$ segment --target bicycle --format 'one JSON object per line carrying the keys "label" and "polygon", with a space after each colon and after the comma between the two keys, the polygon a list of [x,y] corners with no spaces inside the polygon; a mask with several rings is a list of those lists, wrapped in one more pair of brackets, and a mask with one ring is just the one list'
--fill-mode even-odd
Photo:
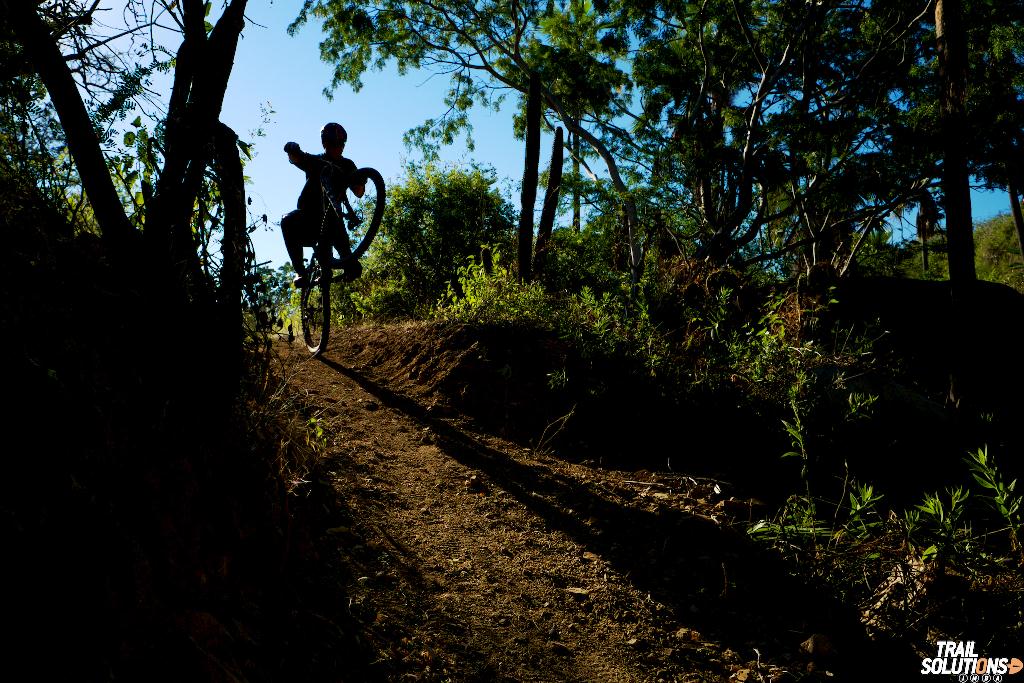
{"label": "bicycle", "polygon": [[[367,250],[375,237],[382,219],[385,199],[385,188],[383,178],[377,170],[368,167],[356,169],[350,184],[365,184],[365,193],[357,203],[361,210],[354,209],[349,201],[346,189],[336,194],[330,186],[329,172],[339,167],[327,162],[320,179],[323,211],[319,236],[307,269],[307,284],[301,288],[300,312],[303,335],[307,348],[314,357],[319,356],[326,348],[330,331],[331,286],[334,282],[354,280],[352,267]],[[337,259],[333,255],[335,241],[340,224],[335,221],[345,221],[349,235],[362,235],[360,242],[349,254]],[[368,208],[372,213],[367,221],[364,216]],[[335,276],[333,270],[341,270],[342,274]]]}

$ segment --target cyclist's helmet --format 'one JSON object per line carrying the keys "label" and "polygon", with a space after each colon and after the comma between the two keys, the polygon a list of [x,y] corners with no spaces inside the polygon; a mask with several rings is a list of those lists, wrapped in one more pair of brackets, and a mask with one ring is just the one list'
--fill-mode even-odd
{"label": "cyclist's helmet", "polygon": [[323,127],[321,133],[321,140],[325,149],[332,146],[344,146],[347,141],[347,133],[343,127],[339,124],[334,122],[330,122]]}

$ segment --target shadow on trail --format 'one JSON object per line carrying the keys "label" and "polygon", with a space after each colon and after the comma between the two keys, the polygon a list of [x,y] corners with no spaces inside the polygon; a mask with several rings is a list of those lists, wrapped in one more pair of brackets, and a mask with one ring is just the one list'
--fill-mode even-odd
{"label": "shadow on trail", "polygon": [[745,659],[754,659],[753,647],[767,660],[797,652],[799,643],[813,633],[826,633],[844,658],[835,668],[845,681],[869,680],[881,670],[914,671],[920,666],[910,653],[868,643],[856,615],[830,597],[788,576],[780,562],[733,530],[682,510],[665,508],[652,512],[625,505],[592,488],[542,467],[523,465],[441,418],[430,415],[426,407],[333,360],[320,357],[322,363],[356,383],[388,407],[402,412],[432,429],[438,448],[464,465],[482,471],[494,486],[502,488],[545,521],[549,528],[564,533],[603,558],[636,587],[669,607],[672,613],[665,621],[696,629],[706,636],[739,653]]}

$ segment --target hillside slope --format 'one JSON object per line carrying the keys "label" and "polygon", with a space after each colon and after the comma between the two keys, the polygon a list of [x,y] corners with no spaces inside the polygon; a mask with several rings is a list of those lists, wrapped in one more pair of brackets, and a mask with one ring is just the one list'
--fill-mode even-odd
{"label": "hillside slope", "polygon": [[[350,608],[378,656],[374,671],[388,680],[653,681],[801,680],[808,668],[828,669],[842,680],[864,680],[861,661],[877,667],[880,651],[863,639],[855,617],[787,576],[779,564],[748,542],[731,520],[747,521],[758,501],[738,499],[729,483],[680,473],[605,470],[588,461],[572,463],[489,434],[455,407],[442,382],[474,348],[472,344],[446,346],[431,325],[409,325],[344,329],[321,360],[308,359],[300,344],[280,346],[296,388],[324,431],[327,476],[344,510],[325,522],[324,536],[351,574]],[[800,646],[814,634],[825,635],[839,655],[811,662]],[[900,661],[900,670],[915,671],[913,659]]]}

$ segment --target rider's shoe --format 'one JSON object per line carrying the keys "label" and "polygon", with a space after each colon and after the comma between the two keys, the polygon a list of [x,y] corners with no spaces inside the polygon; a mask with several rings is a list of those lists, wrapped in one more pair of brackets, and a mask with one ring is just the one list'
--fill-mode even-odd
{"label": "rider's shoe", "polygon": [[345,262],[343,267],[344,269],[343,277],[346,282],[351,282],[359,278],[363,270],[362,266],[358,259],[352,259]]}
{"label": "rider's shoe", "polygon": [[362,272],[362,265],[358,259],[349,257],[337,265],[342,269],[342,273],[335,278],[335,282],[340,281],[350,283],[358,279]]}

